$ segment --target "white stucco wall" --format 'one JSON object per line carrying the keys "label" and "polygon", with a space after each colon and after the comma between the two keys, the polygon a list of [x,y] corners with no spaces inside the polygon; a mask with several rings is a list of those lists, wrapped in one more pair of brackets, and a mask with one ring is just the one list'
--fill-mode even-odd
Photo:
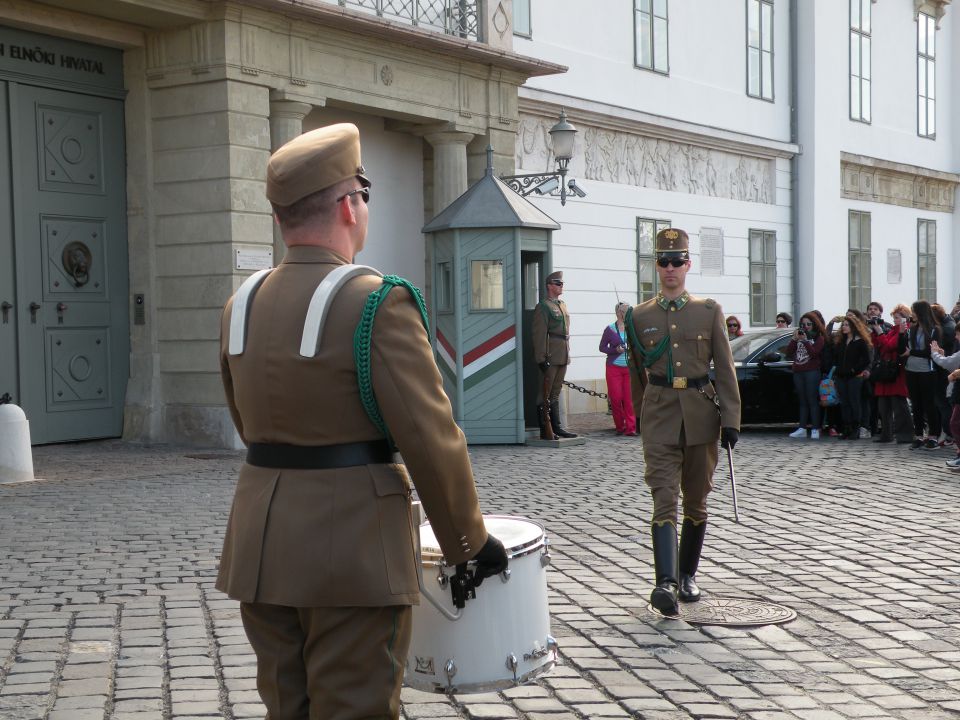
{"label": "white stucco wall", "polygon": [[[826,316],[845,310],[849,301],[847,221],[849,210],[870,211],[872,236],[871,277],[872,295],[886,306],[917,299],[917,219],[938,221],[937,300],[950,309],[958,294],[957,259],[954,251],[958,238],[953,214],[872,202],[863,202],[841,198],[840,152],[844,152],[951,173],[960,169],[957,145],[958,72],[954,68],[958,30],[956,8],[949,8],[937,34],[937,138],[933,140],[917,136],[916,103],[916,24],[911,1],[872,4],[872,70],[873,83],[872,122],[868,124],[849,120],[849,16],[846,2],[819,0],[799,4],[799,83],[800,156],[799,241],[802,252],[800,263],[800,304],[803,309],[818,307]],[[893,286],[887,282],[887,249],[900,249],[902,258],[902,282]]]}

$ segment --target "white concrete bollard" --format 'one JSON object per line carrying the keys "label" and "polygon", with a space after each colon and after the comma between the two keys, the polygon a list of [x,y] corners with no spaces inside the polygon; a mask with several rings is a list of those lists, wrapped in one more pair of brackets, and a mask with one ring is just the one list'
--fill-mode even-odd
{"label": "white concrete bollard", "polygon": [[0,404],[0,483],[31,481],[35,479],[34,475],[29,427],[29,423],[23,410],[19,407],[10,403]]}

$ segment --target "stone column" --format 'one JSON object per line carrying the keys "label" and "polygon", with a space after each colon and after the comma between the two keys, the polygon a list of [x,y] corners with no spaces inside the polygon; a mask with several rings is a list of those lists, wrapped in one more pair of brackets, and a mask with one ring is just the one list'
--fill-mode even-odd
{"label": "stone column", "polygon": [[[271,153],[286,143],[303,133],[303,120],[314,107],[310,104],[292,100],[270,99],[270,123]],[[274,240],[273,244],[274,258],[274,265],[279,264],[283,257],[285,249],[278,227],[274,223]]]}
{"label": "stone column", "polygon": [[467,190],[467,146],[473,137],[471,133],[452,131],[425,134],[425,138],[433,148],[433,216],[437,215]]}

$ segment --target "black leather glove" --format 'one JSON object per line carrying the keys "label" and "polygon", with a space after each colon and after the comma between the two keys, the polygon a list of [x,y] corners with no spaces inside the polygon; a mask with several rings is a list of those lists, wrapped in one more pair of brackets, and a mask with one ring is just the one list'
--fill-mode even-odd
{"label": "black leather glove", "polygon": [[731,427],[721,427],[720,441],[721,447],[725,449],[733,449],[738,441],[739,439],[739,431]]}
{"label": "black leather glove", "polygon": [[546,372],[549,367],[550,367],[550,363],[546,361],[539,363],[538,366],[542,372]]}
{"label": "black leather glove", "polygon": [[508,558],[504,546],[494,535],[488,535],[488,539],[482,548],[472,559],[476,564],[474,576],[474,585],[479,586],[484,578],[500,574],[508,568]]}

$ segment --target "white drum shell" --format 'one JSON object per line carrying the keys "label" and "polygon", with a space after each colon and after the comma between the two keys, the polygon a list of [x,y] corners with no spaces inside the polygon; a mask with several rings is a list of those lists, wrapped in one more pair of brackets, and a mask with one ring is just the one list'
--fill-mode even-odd
{"label": "white drum shell", "polygon": [[[501,523],[514,521],[531,524],[539,528],[542,541],[517,549],[507,547],[508,555],[521,554],[510,559],[508,580],[499,575],[485,579],[476,591],[477,597],[467,601],[458,620],[449,620],[421,595],[420,604],[413,607],[413,628],[405,679],[407,684],[419,690],[451,692],[481,692],[509,687],[532,679],[552,668],[556,660],[556,647],[550,632],[546,569],[549,558],[542,526],[524,518],[509,518],[502,516],[485,516],[486,527],[491,528],[491,520]],[[442,585],[436,580],[441,571],[450,578],[455,568],[441,566],[428,558],[422,562],[425,588],[452,613],[456,612],[448,582]],[[447,672],[451,662],[453,671],[449,678]],[[515,658],[515,669],[511,667],[511,658]]]}

